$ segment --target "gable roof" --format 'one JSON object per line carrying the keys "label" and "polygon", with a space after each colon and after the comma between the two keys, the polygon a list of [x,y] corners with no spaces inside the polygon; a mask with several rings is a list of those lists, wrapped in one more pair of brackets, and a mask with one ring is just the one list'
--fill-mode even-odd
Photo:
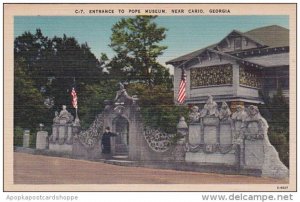
{"label": "gable roof", "polygon": [[248,34],[241,32],[237,30],[234,30],[232,31],[218,43],[218,44],[225,40],[225,39],[231,35],[237,34],[241,36],[243,36],[247,38],[255,43],[263,46],[265,45],[265,43],[261,41],[256,38],[255,38]]}
{"label": "gable roof", "polygon": [[[255,60],[253,61],[246,60],[242,58],[237,57],[233,55],[223,52],[210,48],[207,48],[203,50],[202,53],[209,52],[215,53],[222,56],[232,59],[233,59],[240,62],[244,64],[250,65],[255,67],[260,68],[264,67],[264,65],[257,63]],[[175,67],[178,67],[176,68],[187,65],[190,62],[196,58],[194,56],[193,58],[189,58],[191,59],[185,61],[179,64],[181,65]]]}
{"label": "gable roof", "polygon": [[216,44],[214,44],[206,47],[192,52],[181,56],[166,62],[166,64],[170,64],[176,62],[186,61],[198,56],[198,55],[202,54],[205,50],[210,48],[214,48]]}
{"label": "gable roof", "polygon": [[251,36],[253,38],[263,42],[263,43],[269,47],[278,47],[289,46],[289,30],[280,26],[276,25],[272,25],[270,26],[269,26],[258,28],[245,32],[244,34]]}
{"label": "gable roof", "polygon": [[[253,41],[263,46],[272,48],[273,47],[282,47],[289,46],[289,30],[280,26],[276,25],[270,25],[272,26],[267,26],[254,29],[246,32],[242,32],[235,30],[232,31],[221,40],[220,42],[222,41],[228,36],[233,33],[237,33],[248,38]],[[216,47],[218,43],[192,52],[176,58],[166,62],[166,64],[171,64],[177,62],[182,62],[187,61],[195,57],[196,57],[208,49],[212,49]]]}

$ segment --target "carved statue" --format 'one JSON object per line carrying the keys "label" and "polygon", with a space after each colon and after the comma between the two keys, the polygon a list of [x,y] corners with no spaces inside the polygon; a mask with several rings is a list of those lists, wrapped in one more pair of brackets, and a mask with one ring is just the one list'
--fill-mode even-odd
{"label": "carved statue", "polygon": [[262,121],[262,123],[264,127],[268,127],[268,125],[266,121],[261,115],[257,106],[252,105],[251,104],[248,108],[247,112],[246,121]]}
{"label": "carved statue", "polygon": [[56,110],[55,113],[55,118],[53,120],[53,124],[59,124],[59,114]]}
{"label": "carved statue", "polygon": [[261,115],[257,106],[251,105],[248,108],[247,113],[247,117],[246,115],[245,122],[247,123],[252,121],[256,121],[258,124],[258,133],[257,138],[263,138],[264,134],[264,131],[269,127],[267,122]]}
{"label": "carved statue", "polygon": [[267,121],[260,115],[259,111],[257,106],[251,105],[247,108],[248,109],[243,111],[243,115],[237,116],[238,118],[242,120],[239,130],[237,130],[237,137],[240,139],[245,139],[243,138],[250,140],[263,139],[264,137],[264,132],[267,131],[268,125]]}
{"label": "carved statue", "polygon": [[193,106],[192,109],[192,111],[189,115],[189,119],[191,123],[193,123],[198,122],[200,117],[199,108],[197,106]]}
{"label": "carved statue", "polygon": [[207,104],[205,104],[203,109],[201,110],[200,115],[201,117],[208,116],[213,116],[213,115],[217,117],[218,117],[219,114],[218,107],[217,103],[214,100],[213,102],[213,98],[210,94],[206,103]]}
{"label": "carved statue", "polygon": [[118,105],[123,105],[127,103],[131,103],[133,100],[134,99],[130,96],[128,94],[122,83],[119,83],[119,85],[120,89],[117,91],[116,96],[114,100],[115,104]]}
{"label": "carved statue", "polygon": [[244,106],[240,105],[237,105],[237,109],[236,112],[233,113],[231,118],[236,121],[242,121],[246,118],[247,114],[244,109]]}
{"label": "carved statue", "polygon": [[71,115],[72,114],[68,112],[66,108],[66,105],[63,105],[62,108],[61,112],[59,114],[58,119],[61,120],[65,120],[67,124],[68,123],[71,123],[74,119],[75,118]]}
{"label": "carved statue", "polygon": [[246,118],[247,114],[244,109],[244,106],[240,105],[237,105],[236,111],[233,113],[231,118],[234,122],[234,138],[233,142],[238,144],[242,144],[244,136],[244,133],[242,128],[244,128],[244,121]]}
{"label": "carved statue", "polygon": [[231,111],[226,102],[223,101],[222,104],[219,114],[219,118],[222,120],[226,120],[230,119],[231,113]]}

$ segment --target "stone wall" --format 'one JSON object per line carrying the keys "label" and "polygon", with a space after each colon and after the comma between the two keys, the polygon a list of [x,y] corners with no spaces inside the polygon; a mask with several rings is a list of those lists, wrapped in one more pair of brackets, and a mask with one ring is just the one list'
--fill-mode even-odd
{"label": "stone wall", "polygon": [[237,165],[238,163],[238,157],[239,153],[236,149],[236,147],[233,143],[233,139],[234,133],[231,120],[224,120],[220,121],[220,118],[213,116],[200,117],[199,122],[190,123],[188,128],[189,130],[187,146],[187,150],[185,158],[185,162],[210,163],[218,164]]}
{"label": "stone wall", "polygon": [[[97,115],[94,121],[86,131],[80,131],[79,119],[75,122],[72,116],[64,108],[60,114],[56,113],[56,116],[53,121],[53,130],[49,140],[49,151],[78,158],[91,159],[98,159],[103,158],[101,146],[101,139],[106,127],[112,128],[112,132],[116,132],[118,119],[122,119],[122,125],[128,123],[128,128],[124,131],[128,131],[128,140],[123,142],[128,148],[128,159],[139,163],[139,165],[150,166],[161,168],[191,170],[198,171],[207,168],[222,171],[228,169],[238,174],[244,171],[254,171],[264,176],[278,178],[285,178],[289,176],[289,171],[280,160],[277,152],[274,147],[270,144],[268,137],[268,125],[265,119],[261,116],[257,107],[251,105],[246,109],[242,106],[238,105],[235,112],[232,114],[228,106],[224,101],[220,106],[214,101],[212,96],[208,96],[208,100],[201,111],[197,106],[193,106],[189,118],[189,125],[182,116],[177,126],[177,134],[168,134],[161,130],[147,127],[144,124],[136,98],[131,97],[127,95],[126,91],[122,90],[118,91],[115,101],[105,101],[106,106],[102,114]],[[43,131],[38,132],[37,149],[42,150],[47,150],[47,134]],[[115,138],[112,138],[112,155],[118,154]],[[27,142],[27,132],[23,137]]]}
{"label": "stone wall", "polygon": [[240,169],[250,169],[259,170],[263,176],[278,178],[288,178],[289,172],[285,165],[280,160],[278,154],[274,147],[270,144],[268,136],[268,125],[265,119],[261,116],[257,107],[252,105],[245,109],[241,106],[238,106],[236,112],[232,114],[229,108],[225,102],[223,102],[221,108],[218,108],[218,104],[214,102],[211,96],[210,97],[202,110],[199,110],[198,107],[194,106],[190,115],[190,122],[188,128],[188,137],[186,140],[186,148],[185,161],[203,164],[228,165],[235,166]]}

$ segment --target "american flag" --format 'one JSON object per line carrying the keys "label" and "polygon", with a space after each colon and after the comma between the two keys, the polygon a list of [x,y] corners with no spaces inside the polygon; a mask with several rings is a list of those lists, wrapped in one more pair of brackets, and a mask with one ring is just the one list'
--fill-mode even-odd
{"label": "american flag", "polygon": [[79,108],[78,107],[77,102],[77,94],[74,87],[73,87],[71,92],[72,98],[72,104],[75,109]]}
{"label": "american flag", "polygon": [[177,100],[180,104],[184,103],[186,96],[186,75],[184,70],[182,67],[182,72],[181,79],[179,87],[179,91]]}

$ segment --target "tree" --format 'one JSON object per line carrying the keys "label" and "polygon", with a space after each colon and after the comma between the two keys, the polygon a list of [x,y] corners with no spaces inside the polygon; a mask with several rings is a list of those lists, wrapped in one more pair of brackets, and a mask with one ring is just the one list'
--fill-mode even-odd
{"label": "tree", "polygon": [[47,73],[47,69],[49,69],[49,58],[53,49],[51,40],[44,36],[43,35],[40,29],[37,29],[35,34],[31,34],[30,32],[25,32],[20,36],[15,39],[14,44],[14,54],[15,60],[19,60],[21,58],[24,64],[23,71],[34,80],[34,83],[38,89],[47,82],[47,77],[44,75]]}
{"label": "tree", "polygon": [[20,36],[16,37],[14,51],[16,60],[22,59],[24,63],[22,70],[31,80],[36,89],[40,92],[44,99],[49,101],[54,100],[53,106],[49,105],[49,107],[52,107],[52,112],[60,109],[62,104],[64,104],[71,108],[71,103],[70,90],[74,84],[74,79],[76,79],[76,87],[80,94],[79,101],[80,102],[87,92],[84,91],[86,85],[92,85],[101,80],[102,72],[99,61],[97,59],[91,51],[87,43],[79,44],[75,38],[66,36],[49,38],[44,36],[39,28],[34,35],[27,31]]}
{"label": "tree", "polygon": [[[150,86],[152,86],[158,76],[171,77],[157,61],[157,57],[163,54],[163,49],[164,51],[167,47],[158,44],[165,39],[167,29],[163,27],[158,27],[154,20],[157,16],[138,16],[134,18],[123,18],[112,27],[112,33],[110,46],[117,54],[112,60],[110,64],[112,73],[121,76],[129,81],[137,81],[146,83]],[[164,81],[159,78],[161,83]]]}
{"label": "tree", "polygon": [[16,127],[27,128],[33,130],[37,128],[39,123],[44,123],[48,121],[49,115],[47,107],[44,105],[44,101],[43,97],[41,93],[35,86],[34,82],[23,70],[25,65],[23,60],[16,60],[14,64],[15,73],[14,76],[14,126]]}

